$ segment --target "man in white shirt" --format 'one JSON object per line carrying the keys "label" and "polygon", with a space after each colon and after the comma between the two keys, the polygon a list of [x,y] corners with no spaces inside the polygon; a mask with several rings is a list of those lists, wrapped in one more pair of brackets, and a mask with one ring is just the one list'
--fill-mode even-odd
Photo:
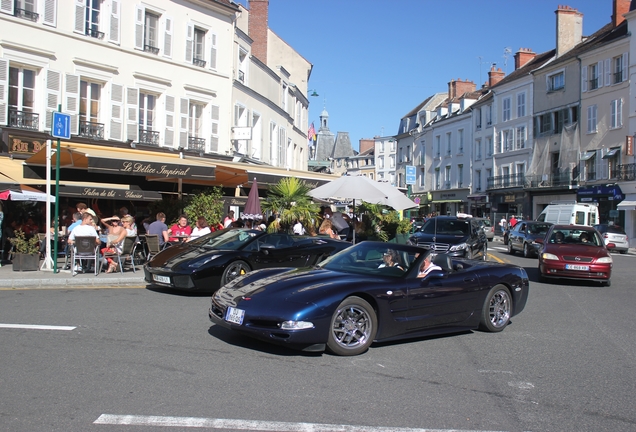
{"label": "man in white shirt", "polygon": [[425,258],[420,267],[420,270],[417,277],[422,278],[426,277],[429,273],[435,270],[442,271],[442,268],[432,262],[433,254],[429,253]]}
{"label": "man in white shirt", "polygon": [[95,243],[100,245],[100,240],[97,232],[93,224],[93,218],[91,214],[85,212],[82,216],[82,223],[76,227],[72,230],[69,236],[68,243],[72,245],[75,241],[75,237],[95,237]]}

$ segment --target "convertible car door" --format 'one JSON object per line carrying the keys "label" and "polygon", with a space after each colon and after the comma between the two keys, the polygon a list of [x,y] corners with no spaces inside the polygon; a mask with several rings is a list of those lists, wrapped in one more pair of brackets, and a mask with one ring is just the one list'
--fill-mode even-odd
{"label": "convertible car door", "polygon": [[276,234],[268,234],[259,238],[259,250],[254,253],[255,268],[278,267],[276,266],[287,267],[301,267],[306,265],[308,256],[304,250],[295,246],[292,236],[285,234],[278,233]]}
{"label": "convertible car door", "polygon": [[407,318],[410,331],[460,324],[470,317],[477,301],[479,294],[479,279],[476,273],[468,270],[451,272],[446,278],[428,277],[412,280],[412,284],[409,290]]}

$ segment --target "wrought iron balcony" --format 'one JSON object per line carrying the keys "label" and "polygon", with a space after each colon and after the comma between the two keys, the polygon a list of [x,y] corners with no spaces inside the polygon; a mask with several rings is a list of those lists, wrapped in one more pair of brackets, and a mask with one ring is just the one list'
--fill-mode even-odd
{"label": "wrought iron balcony", "polygon": [[145,44],[144,46],[144,50],[145,52],[149,52],[156,55],[157,54],[159,53],[159,48],[154,46]]}
{"label": "wrought iron balcony", "polygon": [[631,181],[636,180],[636,164],[632,163],[633,164],[628,164],[618,165],[618,179],[625,181]]}
{"label": "wrought iron balcony", "polygon": [[525,183],[525,174],[509,174],[509,175],[489,177],[487,180],[487,189],[498,189],[507,188],[524,187]]}
{"label": "wrought iron balcony", "polygon": [[142,144],[152,146],[159,146],[160,132],[151,130],[144,129],[140,128],[139,131],[139,143]]}
{"label": "wrought iron balcony", "polygon": [[205,140],[206,139],[190,136],[188,138],[188,150],[201,151],[205,151]]}
{"label": "wrought iron balcony", "polygon": [[16,8],[15,11],[15,16],[18,17],[30,20],[34,22],[38,22],[39,14],[35,13],[35,12],[20,8]]}
{"label": "wrought iron balcony", "polygon": [[557,187],[567,187],[579,184],[577,179],[578,173],[573,172],[566,172],[553,174],[549,174],[530,176],[525,177],[525,188],[534,188]]}
{"label": "wrought iron balcony", "polygon": [[205,67],[206,63],[207,62],[203,59],[194,57],[193,59],[193,63],[195,66],[204,67]]}
{"label": "wrought iron balcony", "polygon": [[589,86],[591,90],[597,89],[598,87],[598,78],[593,78],[589,80]]}
{"label": "wrought iron balcony", "polygon": [[93,139],[104,139],[104,124],[84,121],[79,121],[79,136],[85,137]]}
{"label": "wrought iron balcony", "polygon": [[100,40],[104,38],[104,33],[90,27],[87,27],[86,30],[86,35],[87,35],[94,38],[100,39]]}
{"label": "wrought iron balcony", "polygon": [[23,111],[19,111],[14,109],[9,109],[9,122],[8,126],[18,128],[30,130],[39,130],[39,114],[30,112]]}

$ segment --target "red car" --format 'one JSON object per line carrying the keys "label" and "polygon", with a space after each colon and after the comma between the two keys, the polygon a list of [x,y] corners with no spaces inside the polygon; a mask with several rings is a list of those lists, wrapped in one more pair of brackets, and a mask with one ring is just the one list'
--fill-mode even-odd
{"label": "red car", "polygon": [[542,245],[539,255],[539,281],[543,282],[549,278],[555,278],[598,281],[607,286],[611,285],[611,273],[613,261],[608,249],[614,247],[612,243],[605,245],[604,240],[595,228],[587,226],[575,225],[552,225],[544,238],[535,240]]}

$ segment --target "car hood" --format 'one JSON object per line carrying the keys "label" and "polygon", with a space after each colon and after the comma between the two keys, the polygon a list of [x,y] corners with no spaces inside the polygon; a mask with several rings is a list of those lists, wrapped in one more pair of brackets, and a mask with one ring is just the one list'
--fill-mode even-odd
{"label": "car hood", "polygon": [[595,259],[608,256],[609,254],[607,250],[603,247],[593,246],[589,246],[578,244],[550,244],[545,247],[544,248],[543,252],[551,253],[560,256],[577,256],[592,257]]}
{"label": "car hood", "polygon": [[437,234],[428,234],[420,232],[416,232],[411,238],[416,238],[420,242],[431,242],[455,244],[463,242],[467,240],[469,236],[467,235]]}
{"label": "car hood", "polygon": [[230,252],[232,251],[221,249],[213,249],[192,245],[185,245],[179,244],[168,248],[155,255],[149,263],[150,267],[172,267],[177,266],[184,262],[190,264],[199,261],[208,259],[212,256]]}

